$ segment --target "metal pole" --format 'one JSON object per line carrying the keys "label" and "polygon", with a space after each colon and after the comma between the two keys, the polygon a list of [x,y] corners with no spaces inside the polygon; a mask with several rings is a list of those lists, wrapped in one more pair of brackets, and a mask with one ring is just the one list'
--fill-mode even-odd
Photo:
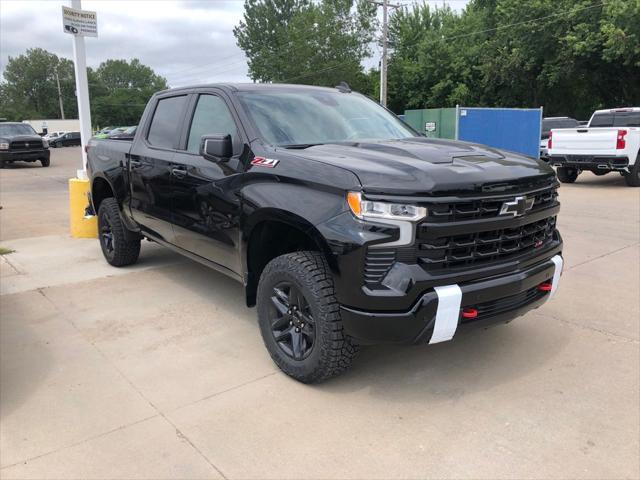
{"label": "metal pole", "polygon": [[[85,147],[91,137],[91,121],[86,61],[86,55],[84,37],[80,35],[73,35],[73,49],[77,99],[78,103],[78,109],[82,149],[82,170],[78,170],[77,176],[82,179],[87,178],[86,170],[87,160]],[[82,9],[81,0],[71,0],[71,7],[77,9]]]}
{"label": "metal pole", "polygon": [[383,21],[382,44],[382,54],[381,77],[381,95],[380,102],[382,106],[386,107],[387,103],[387,47],[388,25],[388,0],[382,0],[383,14]]}
{"label": "metal pole", "polygon": [[64,109],[63,106],[63,102],[60,85],[58,71],[57,67],[56,65],[55,74],[58,94],[59,104],[61,119],[65,119]]}

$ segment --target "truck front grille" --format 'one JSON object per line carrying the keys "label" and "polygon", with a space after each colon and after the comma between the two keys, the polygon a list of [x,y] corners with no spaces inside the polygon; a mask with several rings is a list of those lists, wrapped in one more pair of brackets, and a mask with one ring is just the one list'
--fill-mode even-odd
{"label": "truck front grille", "polygon": [[10,146],[10,150],[39,150],[43,149],[43,145],[42,141],[34,140],[28,141],[15,141],[11,142]]}
{"label": "truck front grille", "polygon": [[[493,198],[481,199],[465,202],[439,203],[430,205],[428,209],[428,216],[426,220],[430,222],[451,222],[484,218],[493,218],[497,216],[504,201],[504,198],[497,199]],[[556,188],[553,187],[531,195],[534,199],[533,207],[531,208],[530,213],[546,208],[556,203],[558,194]]]}
{"label": "truck front grille", "polygon": [[510,259],[532,250],[544,247],[546,243],[552,240],[556,222],[556,217],[550,217],[520,227],[483,231],[469,234],[448,236],[425,239],[418,239],[417,250],[417,260],[431,270],[470,266]]}

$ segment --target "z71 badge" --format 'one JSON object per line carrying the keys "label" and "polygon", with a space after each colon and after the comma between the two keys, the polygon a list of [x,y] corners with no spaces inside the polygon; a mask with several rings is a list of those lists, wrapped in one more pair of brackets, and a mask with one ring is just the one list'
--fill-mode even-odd
{"label": "z71 badge", "polygon": [[251,165],[260,166],[262,167],[273,168],[279,163],[279,160],[275,159],[270,159],[263,157],[256,157],[251,161]]}

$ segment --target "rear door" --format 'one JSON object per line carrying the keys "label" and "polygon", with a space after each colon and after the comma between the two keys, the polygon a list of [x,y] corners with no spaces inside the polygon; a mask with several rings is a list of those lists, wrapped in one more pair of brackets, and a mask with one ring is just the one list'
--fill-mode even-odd
{"label": "rear door", "polygon": [[171,164],[179,141],[188,99],[186,94],[168,95],[159,97],[150,119],[140,137],[139,141],[134,142],[128,160],[131,195],[131,214],[143,231],[169,243],[173,243],[173,236],[171,205]]}
{"label": "rear door", "polygon": [[[175,235],[175,244],[183,249],[221,265],[237,273],[242,272],[238,254],[240,202],[233,185],[241,171],[239,158],[244,142],[234,110],[230,107],[222,93],[216,90],[209,90],[194,95],[186,122],[188,127],[183,136],[181,148],[177,151],[172,163],[173,220]],[[199,148],[202,136],[209,134],[230,134],[234,145],[232,159],[211,161],[199,155]]]}

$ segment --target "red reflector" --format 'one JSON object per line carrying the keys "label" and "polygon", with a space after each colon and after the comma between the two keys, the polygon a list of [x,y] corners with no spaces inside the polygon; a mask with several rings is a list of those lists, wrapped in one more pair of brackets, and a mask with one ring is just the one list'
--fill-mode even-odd
{"label": "red reflector", "polygon": [[539,291],[547,292],[552,290],[552,283],[550,282],[544,282],[540,284],[537,287]]}
{"label": "red reflector", "polygon": [[552,147],[552,131],[550,131],[549,134],[547,146],[547,149],[551,149]]}
{"label": "red reflector", "polygon": [[617,134],[616,149],[625,149],[626,147],[626,143],[625,136],[629,133],[625,130],[618,130]]}
{"label": "red reflector", "polygon": [[478,313],[477,309],[469,307],[467,307],[462,310],[462,317],[468,319],[472,319],[477,317]]}

